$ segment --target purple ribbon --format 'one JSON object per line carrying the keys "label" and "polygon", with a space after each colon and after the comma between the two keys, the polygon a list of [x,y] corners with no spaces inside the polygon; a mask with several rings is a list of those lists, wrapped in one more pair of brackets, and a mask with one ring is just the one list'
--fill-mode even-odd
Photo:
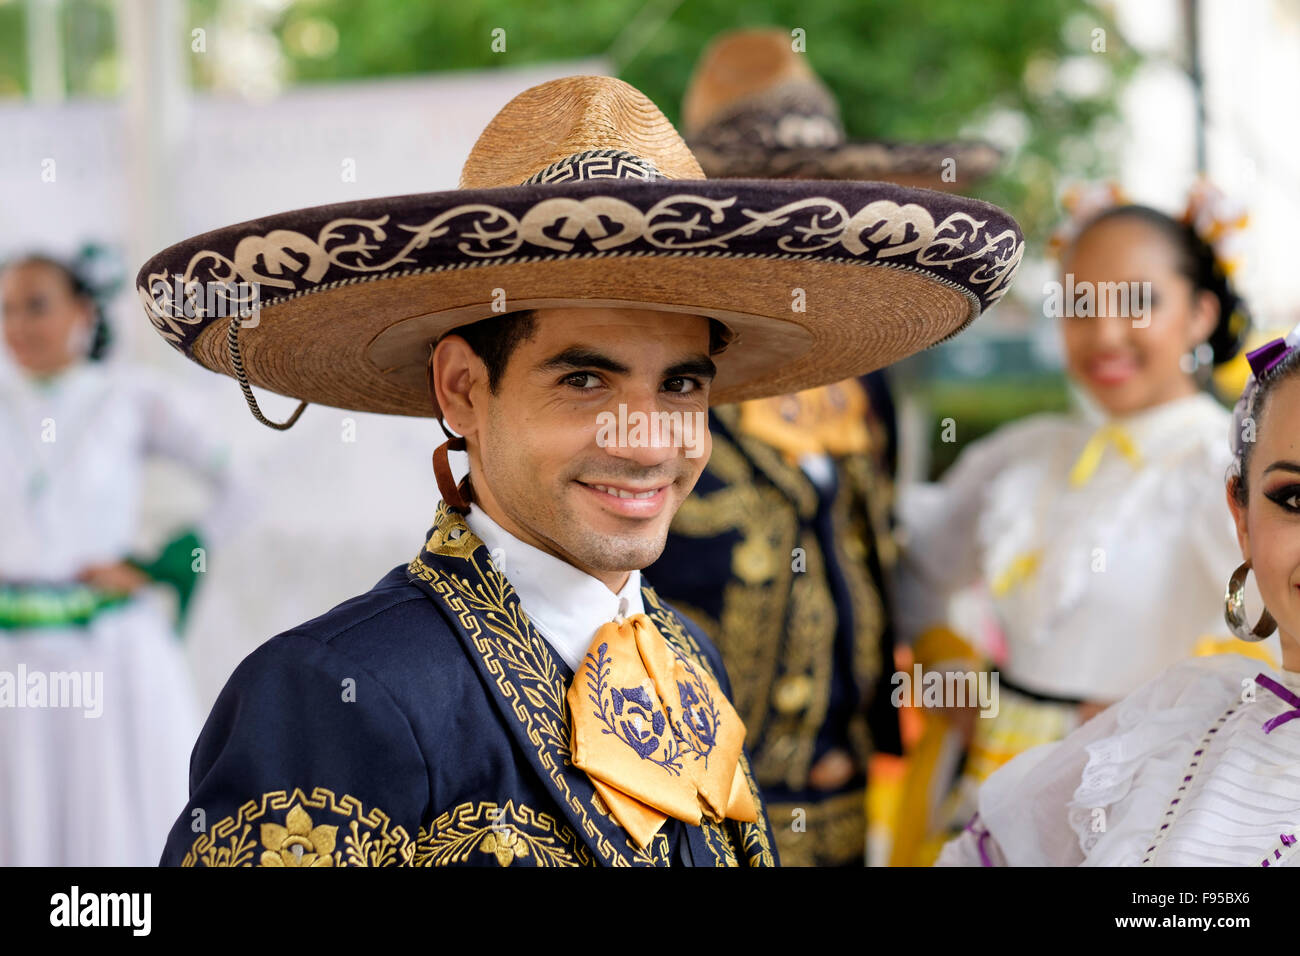
{"label": "purple ribbon", "polygon": [[981,824],[979,831],[974,828],[980,816],[977,812],[968,823],[965,828],[977,837],[977,847],[983,868],[996,866],[991,859],[986,847],[986,842],[991,835],[988,829]]}
{"label": "purple ribbon", "polygon": [[1255,682],[1273,693],[1287,703],[1291,705],[1293,709],[1285,712],[1267,721],[1263,726],[1264,732],[1269,733],[1277,727],[1289,721],[1300,717],[1300,697],[1281,684],[1261,673],[1255,677]]}
{"label": "purple ribbon", "polygon": [[1278,364],[1291,353],[1292,349],[1283,338],[1277,338],[1248,353],[1246,358],[1257,380]]}

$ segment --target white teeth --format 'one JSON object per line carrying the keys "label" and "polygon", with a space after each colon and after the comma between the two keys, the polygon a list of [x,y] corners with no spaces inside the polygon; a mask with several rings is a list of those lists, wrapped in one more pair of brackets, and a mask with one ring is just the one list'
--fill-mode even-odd
{"label": "white teeth", "polygon": [[652,497],[659,492],[654,490],[639,493],[635,493],[622,489],[618,489],[598,484],[593,484],[592,487],[613,496],[628,499],[647,499]]}

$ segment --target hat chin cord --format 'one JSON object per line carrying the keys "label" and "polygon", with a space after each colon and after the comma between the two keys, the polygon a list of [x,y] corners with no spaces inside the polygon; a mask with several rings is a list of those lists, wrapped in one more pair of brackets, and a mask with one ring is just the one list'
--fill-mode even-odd
{"label": "hat chin cord", "polygon": [[[436,399],[433,382],[433,350],[431,349],[426,371],[426,380],[431,401],[440,425],[448,439],[433,452],[432,463],[436,481],[442,497],[451,508],[463,514],[470,510],[473,496],[468,474],[458,486],[452,474],[448,458],[449,451],[465,451],[467,446],[464,438],[451,432],[444,421]],[[286,421],[277,423],[267,419],[260,409],[243,366],[238,340],[241,318],[234,315],[228,328],[227,340],[232,366],[251,413],[260,423],[277,430],[287,430],[295,424],[309,403],[303,399]]]}
{"label": "hat chin cord", "polygon": [[237,314],[232,317],[227,336],[228,348],[233,369],[249,408],[256,420],[271,428],[282,431],[291,428],[297,421],[309,403],[304,400],[300,400],[298,407],[285,422],[279,423],[267,419],[261,411],[245,372],[238,344],[238,331],[243,318]]}

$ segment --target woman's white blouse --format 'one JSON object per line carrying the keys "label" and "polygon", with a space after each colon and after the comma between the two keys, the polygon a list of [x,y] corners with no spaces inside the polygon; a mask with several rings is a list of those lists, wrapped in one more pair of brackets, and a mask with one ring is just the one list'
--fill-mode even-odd
{"label": "woman's white blouse", "polygon": [[[1229,636],[1222,617],[1225,583],[1241,559],[1223,489],[1230,458],[1228,448],[1229,413],[1208,396],[1199,393],[1111,423],[1085,413],[1037,415],[1004,427],[965,450],[941,483],[906,487],[899,494],[899,515],[906,549],[899,576],[900,620],[905,636],[941,621],[948,595],[980,580],[988,584],[1007,646],[1006,676],[1033,689],[1070,698],[1116,700],[1190,653],[1198,638],[1208,635]],[[1071,474],[1089,441],[1107,424],[1118,425],[1130,442],[1127,456],[1115,441],[1102,440],[1095,470],[1082,484],[1071,484]],[[1031,554],[1037,557],[1033,570],[1024,570]]]}
{"label": "woman's white blouse", "polygon": [[6,514],[4,534],[0,534],[0,580],[66,582],[91,563],[118,561],[128,554],[136,543],[144,464],[154,455],[180,463],[207,481],[216,494],[199,527],[208,542],[228,523],[243,496],[226,463],[225,449],[212,441],[201,419],[187,411],[146,372],[137,368],[121,369],[96,363],[80,363],[50,381],[39,382],[15,373],[0,378],[0,448],[5,449],[6,463],[0,470],[0,502]]}
{"label": "woman's white blouse", "polygon": [[[1253,679],[1262,670],[1259,662],[1234,653],[1185,661],[1111,707],[1061,741],[1025,751],[994,773],[979,791],[979,816],[970,829],[944,847],[937,865],[982,865],[978,834],[985,828],[984,856],[996,864],[1031,866],[1116,866],[1293,865],[1300,828],[1300,719],[1282,722],[1266,733],[1263,725],[1296,707]],[[1294,694],[1300,692],[1300,673],[1265,668],[1262,672]]]}

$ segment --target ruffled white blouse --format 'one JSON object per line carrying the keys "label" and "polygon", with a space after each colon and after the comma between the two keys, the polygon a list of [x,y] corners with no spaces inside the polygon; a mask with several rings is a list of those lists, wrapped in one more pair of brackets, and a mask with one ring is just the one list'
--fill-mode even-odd
{"label": "ruffled white blouse", "polygon": [[1061,741],[1027,750],[994,773],[979,791],[978,816],[961,836],[946,845],[936,865],[1099,866],[1294,866],[1300,827],[1300,721],[1287,715],[1300,716],[1300,673],[1260,668],[1260,663],[1234,653],[1185,661],[1112,706]]}
{"label": "ruffled white blouse", "polygon": [[[1007,644],[1006,678],[1044,693],[1086,700],[1116,700],[1190,654],[1200,637],[1229,637],[1222,618],[1225,582],[1241,559],[1224,494],[1230,415],[1210,397],[1199,393],[1124,419],[1106,420],[1092,413],[1035,415],[1002,428],[966,449],[940,483],[901,488],[897,507],[906,550],[899,571],[899,619],[906,638],[942,620],[949,595],[980,580],[987,585]],[[1090,442],[1094,465],[1084,481],[1071,481]]]}
{"label": "ruffled white blouse", "polygon": [[145,369],[83,362],[48,380],[37,380],[16,373],[0,377],[0,445],[5,451],[5,466],[0,469],[0,501],[5,513],[4,534],[0,534],[0,580],[66,582],[89,564],[121,560],[135,546],[146,460],[155,456],[184,465],[208,484],[213,493],[212,504],[197,523],[206,543],[220,538],[246,500],[245,486],[228,465],[228,449],[213,439],[199,416]]}

